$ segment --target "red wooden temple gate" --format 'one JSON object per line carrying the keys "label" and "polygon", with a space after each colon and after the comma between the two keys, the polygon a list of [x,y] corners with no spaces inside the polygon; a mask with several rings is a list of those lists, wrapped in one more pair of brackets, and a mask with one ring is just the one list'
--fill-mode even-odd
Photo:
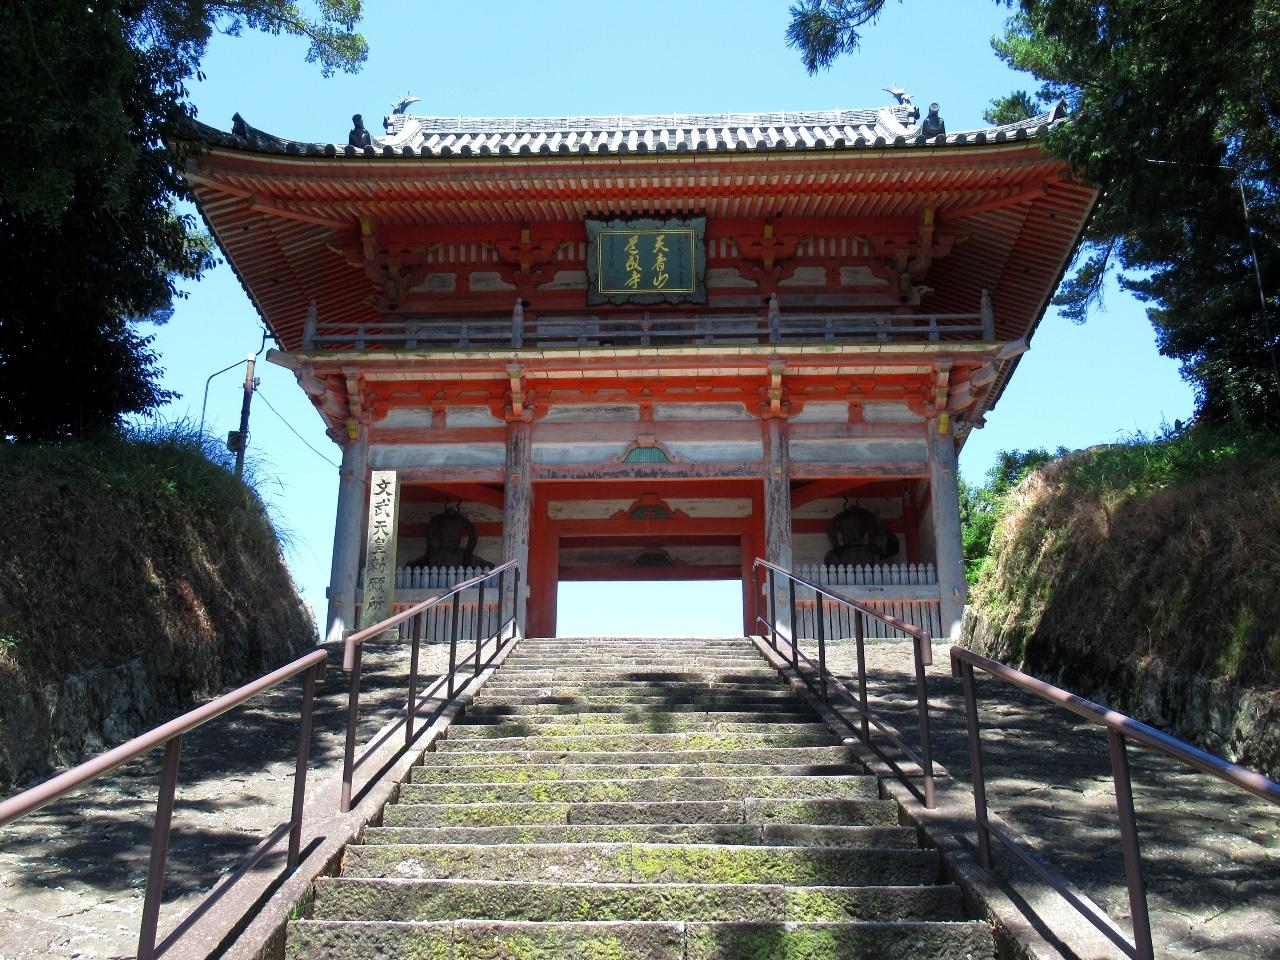
{"label": "red wooden temple gate", "polygon": [[[363,147],[295,143],[244,127],[235,136],[204,128],[208,150],[192,160],[189,178],[208,223],[280,346],[269,358],[294,372],[344,452],[327,627],[332,637],[355,624],[370,470],[395,470],[402,490],[396,577],[401,591],[430,589],[469,564],[520,558],[529,574],[528,634],[555,633],[555,584],[562,579],[746,577],[754,555],[811,572],[857,597],[896,604],[942,635],[954,631],[965,599],[955,480],[956,449],[996,402],[1072,253],[1097,193],[1042,151],[1039,139],[1060,117],[931,138],[920,133],[908,106],[794,114],[534,119],[387,117],[388,136]],[[453,550],[440,551],[440,530],[451,531]]]}

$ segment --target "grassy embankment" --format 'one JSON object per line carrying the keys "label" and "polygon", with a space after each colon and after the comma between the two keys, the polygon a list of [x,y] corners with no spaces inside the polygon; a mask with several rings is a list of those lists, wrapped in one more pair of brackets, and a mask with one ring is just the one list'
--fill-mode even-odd
{"label": "grassy embankment", "polygon": [[315,641],[315,628],[283,564],[276,535],[258,497],[228,471],[223,453],[179,428],[58,445],[0,445],[0,497],[7,519],[0,527],[0,788],[21,782],[176,714],[195,699],[267,671]]}
{"label": "grassy embankment", "polygon": [[1279,765],[1280,708],[1280,442],[1270,437],[1233,437],[1200,429],[1067,454],[1031,471],[1023,480],[995,497],[990,557],[971,556],[973,613],[965,637],[993,655],[1087,695],[1093,695],[1208,746],[1272,771]]}

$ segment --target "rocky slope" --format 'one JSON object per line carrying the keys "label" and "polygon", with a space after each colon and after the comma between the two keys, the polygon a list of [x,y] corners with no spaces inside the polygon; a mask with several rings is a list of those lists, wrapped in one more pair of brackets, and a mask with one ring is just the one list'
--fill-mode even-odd
{"label": "rocky slope", "polygon": [[1280,462],[1265,457],[1229,456],[1199,470],[1150,470],[1132,447],[1094,449],[1065,457],[1031,474],[1011,495],[992,541],[993,558],[972,593],[964,643],[1275,777],[1280,774],[1280,590]]}
{"label": "rocky slope", "polygon": [[179,713],[195,700],[279,666],[315,640],[315,627],[284,566],[275,534],[258,498],[221,466],[210,461],[196,439],[171,435],[102,439],[59,446],[0,446],[0,499],[7,517],[0,525],[0,791],[7,792]]}

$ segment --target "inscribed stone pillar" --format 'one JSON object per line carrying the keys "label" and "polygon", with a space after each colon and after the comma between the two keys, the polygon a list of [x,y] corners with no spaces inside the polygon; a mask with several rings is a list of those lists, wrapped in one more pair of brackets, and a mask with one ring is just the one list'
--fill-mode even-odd
{"label": "inscribed stone pillar", "polygon": [[389,618],[393,612],[398,533],[398,477],[394,470],[375,470],[370,473],[368,521],[365,549],[365,565],[363,606],[360,619],[361,630]]}
{"label": "inscribed stone pillar", "polygon": [[961,535],[954,438],[948,424],[945,433],[940,433],[938,419],[929,419],[930,478],[931,482],[931,514],[934,532],[937,574],[940,592],[943,639],[958,640],[967,594],[967,583],[965,579]]}
{"label": "inscribed stone pillar", "polygon": [[506,470],[504,489],[503,534],[503,562],[518,560],[521,588],[515,599],[517,629],[522,636],[525,625],[526,594],[529,577],[529,552],[532,493],[530,462],[529,423],[514,421],[507,425]]}
{"label": "inscribed stone pillar", "polygon": [[326,620],[325,641],[331,643],[342,641],[347,632],[355,629],[355,603],[359,569],[367,488],[366,481],[368,450],[368,436],[366,428],[353,422],[356,436],[345,436],[342,448],[330,584],[327,591],[328,605]]}

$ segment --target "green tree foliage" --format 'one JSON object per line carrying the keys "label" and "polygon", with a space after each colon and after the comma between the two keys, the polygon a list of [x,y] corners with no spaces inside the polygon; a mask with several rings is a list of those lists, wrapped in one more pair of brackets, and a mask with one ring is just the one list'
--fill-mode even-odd
{"label": "green tree foliage", "polygon": [[151,410],[169,397],[158,385],[157,359],[136,327],[139,321],[162,322],[170,315],[179,279],[196,277],[213,263],[212,247],[173,205],[187,194],[181,178],[182,154],[169,149],[170,139],[195,115],[186,92],[214,29],[236,34],[247,28],[308,39],[308,60],[319,63],[323,73],[356,69],[366,56],[365,41],[353,31],[360,14],[360,0],[317,0],[311,17],[297,5],[276,0],[132,0],[100,7],[75,0],[17,0],[0,6],[0,135],[8,147],[0,156],[0,260],[5,266],[6,291],[0,302],[0,441],[65,438],[119,422],[121,415]]}
{"label": "green tree foliage", "polygon": [[1043,449],[999,451],[996,463],[987,473],[985,483],[979,486],[970,485],[959,479],[959,494],[963,551],[966,577],[970,584],[975,584],[989,562],[992,534],[1004,508],[1007,496],[1032,471],[1065,454],[1065,449],[1061,448],[1054,455]]}
{"label": "green tree foliage", "polygon": [[983,119],[988,123],[996,126],[1010,124],[1031,118],[1042,112],[1042,106],[1036,98],[1024,90],[1018,90],[1006,96],[993,98],[989,107],[983,114]]}
{"label": "green tree foliage", "polygon": [[[1280,426],[1280,389],[1273,324],[1280,278],[1280,74],[1280,0],[1019,0],[1004,35],[993,42],[999,56],[1040,80],[1039,101],[1065,100],[1073,118],[1049,137],[1050,149],[1071,162],[1080,175],[1104,186],[1104,196],[1089,227],[1079,262],[1055,300],[1077,322],[1099,303],[1105,277],[1118,268],[1120,284],[1147,303],[1161,352],[1181,361],[1184,376],[1197,388],[1200,413],[1209,421]],[[875,20],[888,0],[802,0],[794,5],[788,37],[812,72],[857,47],[857,30]],[[1021,92],[994,101],[988,120],[1011,120],[1035,105],[1035,98]],[[1262,309],[1242,203],[1242,190],[1251,209],[1267,310]]]}

